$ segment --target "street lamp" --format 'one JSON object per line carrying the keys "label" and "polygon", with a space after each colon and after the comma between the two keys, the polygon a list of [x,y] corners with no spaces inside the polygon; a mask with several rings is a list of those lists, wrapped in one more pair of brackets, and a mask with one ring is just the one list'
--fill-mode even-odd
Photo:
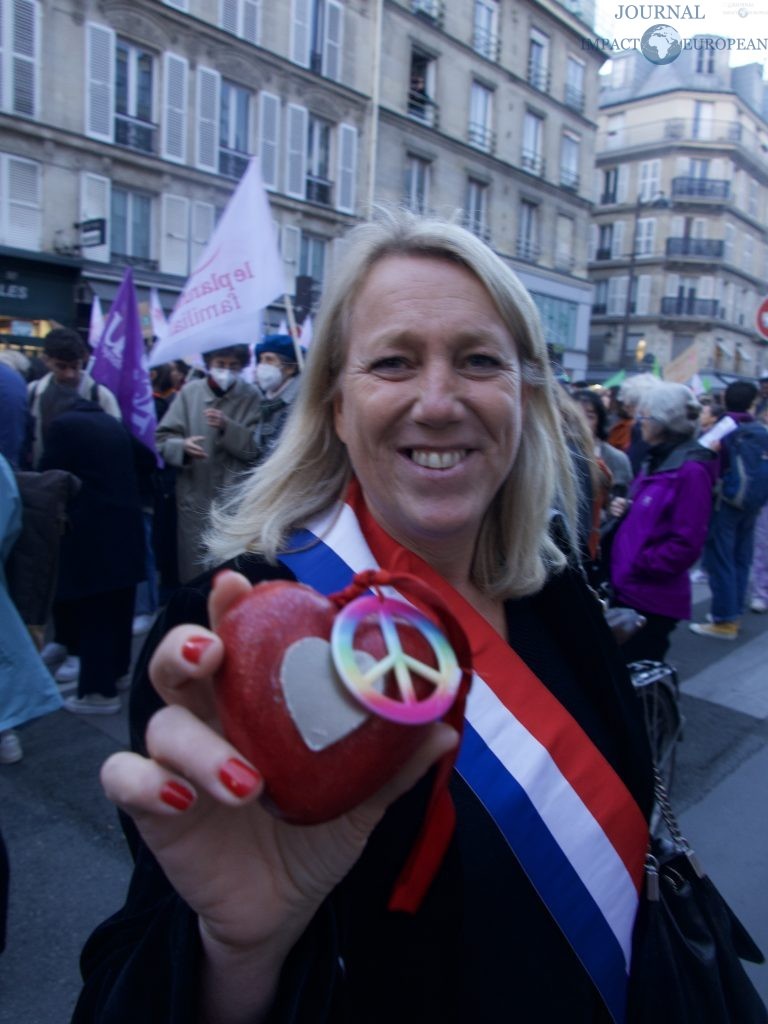
{"label": "street lamp", "polygon": [[629,334],[633,295],[636,276],[636,262],[638,242],[638,228],[641,211],[644,207],[660,209],[666,208],[670,205],[663,192],[659,192],[649,199],[645,199],[642,192],[638,195],[634,210],[634,225],[628,272],[628,278],[625,307],[623,317],[621,341],[621,368],[626,368],[628,360]]}

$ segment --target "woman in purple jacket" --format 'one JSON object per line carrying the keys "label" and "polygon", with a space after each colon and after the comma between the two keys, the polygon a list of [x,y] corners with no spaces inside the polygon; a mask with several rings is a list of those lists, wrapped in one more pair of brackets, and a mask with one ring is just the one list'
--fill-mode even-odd
{"label": "woman in purple jacket", "polygon": [[611,554],[611,579],[617,604],[631,607],[645,616],[648,624],[622,647],[627,662],[642,659],[663,660],[669,647],[669,637],[677,622],[691,616],[691,590],[689,570],[699,557],[705,541],[712,505],[715,454],[695,441],[700,405],[690,390],[682,384],[661,382],[644,394],[639,412],[643,439],[650,445],[648,455],[631,489],[628,511],[617,531]]}

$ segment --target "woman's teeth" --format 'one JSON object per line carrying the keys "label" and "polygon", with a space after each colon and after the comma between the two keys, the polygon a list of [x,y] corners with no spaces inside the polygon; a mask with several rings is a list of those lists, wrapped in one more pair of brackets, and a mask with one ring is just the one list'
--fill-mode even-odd
{"label": "woman's teeth", "polygon": [[437,469],[448,469],[452,468],[458,464],[466,454],[466,450],[446,451],[439,452],[414,449],[411,452],[411,459],[418,465],[426,468]]}

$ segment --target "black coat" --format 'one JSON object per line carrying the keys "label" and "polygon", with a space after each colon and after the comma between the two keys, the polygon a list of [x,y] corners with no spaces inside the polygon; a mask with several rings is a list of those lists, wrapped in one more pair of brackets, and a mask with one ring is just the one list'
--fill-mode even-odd
{"label": "black coat", "polygon": [[[325,902],[288,959],[269,1024],[491,1024],[509,1020],[527,1024],[607,1024],[609,1017],[593,986],[482,806],[456,773],[451,787],[457,811],[457,834],[417,916],[386,912],[386,901],[422,819],[431,784],[428,778],[394,804],[373,834],[361,860]],[[510,643],[584,728],[625,782],[647,816],[652,798],[650,756],[637,700],[598,605],[577,575],[566,571],[533,597],[506,603]],[[200,947],[195,916],[172,889],[129,821],[126,832],[137,863],[125,907],[93,933],[81,958],[85,984],[72,1024],[131,1024],[138,1020],[185,1024],[196,1019]],[[210,575],[178,591],[149,638],[138,664],[131,695],[132,746],[144,753],[144,733],[149,716],[161,705],[146,675],[149,656],[162,635],[177,622],[205,622]],[[269,567],[250,556],[236,566],[254,582],[269,578],[293,578],[286,569]]]}
{"label": "black coat", "polygon": [[57,600],[71,600],[133,586],[145,578],[145,542],[136,463],[154,459],[150,451],[133,439],[125,426],[94,403],[83,400],[51,421],[39,469],[63,469],[76,475],[83,484],[70,509],[70,527],[62,541]]}

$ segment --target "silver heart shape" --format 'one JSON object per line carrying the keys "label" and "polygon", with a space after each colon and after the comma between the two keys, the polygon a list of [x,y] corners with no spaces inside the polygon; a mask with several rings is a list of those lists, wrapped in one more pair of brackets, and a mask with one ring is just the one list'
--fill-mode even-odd
{"label": "silver heart shape", "polygon": [[[369,716],[360,703],[351,696],[340,679],[332,660],[330,642],[318,637],[306,637],[292,643],[286,650],[280,667],[280,681],[289,714],[307,747],[317,753],[356,730]],[[360,669],[364,671],[375,663],[375,659],[365,651],[355,650],[354,655]]]}

